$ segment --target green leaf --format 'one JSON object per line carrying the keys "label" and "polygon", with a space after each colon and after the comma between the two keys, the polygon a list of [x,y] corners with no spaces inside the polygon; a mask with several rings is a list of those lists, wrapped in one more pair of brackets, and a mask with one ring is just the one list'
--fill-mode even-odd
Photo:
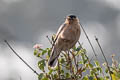
{"label": "green leaf", "polygon": [[106,67],[105,72],[108,73],[108,69]]}
{"label": "green leaf", "polygon": [[88,62],[87,64],[86,62],[85,67],[88,68],[89,66]]}
{"label": "green leaf", "polygon": [[83,53],[86,53],[86,49],[81,49],[82,54]]}
{"label": "green leaf", "polygon": [[64,70],[60,70],[61,73],[64,74]]}
{"label": "green leaf", "polygon": [[40,57],[41,55],[41,53],[38,53],[37,57]]}
{"label": "green leaf", "polygon": [[83,61],[79,61],[79,64],[83,64]]}
{"label": "green leaf", "polygon": [[98,61],[94,61],[94,62],[96,66],[100,66],[99,62]]}
{"label": "green leaf", "polygon": [[100,72],[101,73],[102,72],[102,68],[100,67],[96,67],[96,70]]}
{"label": "green leaf", "polygon": [[58,77],[58,75],[56,74],[54,74],[54,78],[57,79]]}
{"label": "green leaf", "polygon": [[44,71],[44,67],[46,66],[45,61],[46,60],[42,60],[38,62],[38,66],[40,70]]}
{"label": "green leaf", "polygon": [[38,51],[38,50],[35,49],[34,51],[34,55],[37,55]]}
{"label": "green leaf", "polygon": [[43,50],[42,53],[43,56],[46,52],[47,54],[47,50]]}
{"label": "green leaf", "polygon": [[90,74],[93,75],[94,75],[95,71],[96,70],[90,70]]}
{"label": "green leaf", "polygon": [[75,45],[72,49],[75,51],[76,51],[76,47]]}
{"label": "green leaf", "polygon": [[69,78],[70,76],[70,74],[68,73],[66,73],[66,78]]}
{"label": "green leaf", "polygon": [[91,68],[93,68],[93,65],[89,63],[88,66]]}
{"label": "green leaf", "polygon": [[64,63],[65,61],[64,57],[63,59],[62,57],[60,60],[60,63]]}
{"label": "green leaf", "polygon": [[48,55],[50,58],[51,49],[50,48],[46,49],[48,50],[47,53],[48,51]]}
{"label": "green leaf", "polygon": [[84,65],[86,63],[86,59],[84,53],[81,53],[81,55]]}
{"label": "green leaf", "polygon": [[54,33],[52,36],[52,41],[54,41],[56,36]]}
{"label": "green leaf", "polygon": [[90,79],[88,80],[94,80],[94,77],[92,76],[87,77]]}
{"label": "green leaf", "polygon": [[50,80],[46,77],[45,77],[40,80]]}
{"label": "green leaf", "polygon": [[76,55],[80,55],[81,54],[81,50],[79,51],[77,51]]}
{"label": "green leaf", "polygon": [[120,72],[117,72],[116,75],[120,80]]}
{"label": "green leaf", "polygon": [[82,80],[89,80],[87,76],[84,76]]}
{"label": "green leaf", "polygon": [[84,62],[84,64],[89,60],[85,59]]}
{"label": "green leaf", "polygon": [[120,71],[120,65],[119,63],[118,68]]}
{"label": "green leaf", "polygon": [[50,69],[48,74],[51,74],[53,71],[53,69]]}
{"label": "green leaf", "polygon": [[80,51],[82,47],[80,46],[79,45],[76,49],[76,51]]}
{"label": "green leaf", "polygon": [[99,76],[98,80],[106,80],[104,78],[100,77]]}
{"label": "green leaf", "polygon": [[105,80],[109,80],[109,76],[105,76]]}
{"label": "green leaf", "polygon": [[40,73],[38,77],[38,80],[41,80],[44,75],[43,73]]}

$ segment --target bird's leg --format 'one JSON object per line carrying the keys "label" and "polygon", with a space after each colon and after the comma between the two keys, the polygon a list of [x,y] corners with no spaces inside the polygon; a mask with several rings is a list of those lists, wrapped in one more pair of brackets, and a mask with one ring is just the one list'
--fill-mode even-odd
{"label": "bird's leg", "polygon": [[60,80],[60,68],[59,59],[57,59],[58,61],[58,74],[59,80]]}
{"label": "bird's leg", "polygon": [[78,70],[78,66],[77,62],[78,64],[77,58],[76,58],[74,53],[71,51],[70,52],[74,60],[74,63],[76,67],[77,72],[76,70],[77,73]]}
{"label": "bird's leg", "polygon": [[72,63],[71,58],[69,53],[70,51],[68,49],[67,53],[68,57],[68,63],[70,66],[70,72],[72,73],[73,72],[72,69]]}

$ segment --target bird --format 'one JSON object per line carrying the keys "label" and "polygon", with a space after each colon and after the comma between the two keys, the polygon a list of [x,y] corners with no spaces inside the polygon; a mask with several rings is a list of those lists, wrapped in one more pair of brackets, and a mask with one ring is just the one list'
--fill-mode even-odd
{"label": "bird", "polygon": [[62,50],[63,51],[67,51],[73,47],[78,41],[80,37],[81,32],[80,25],[78,17],[77,17],[74,15],[68,15],[65,20],[63,24],[61,25],[56,34],[55,40],[54,41],[53,48],[52,48],[50,57],[48,62],[48,66],[53,67],[55,67],[57,62],[57,60]]}

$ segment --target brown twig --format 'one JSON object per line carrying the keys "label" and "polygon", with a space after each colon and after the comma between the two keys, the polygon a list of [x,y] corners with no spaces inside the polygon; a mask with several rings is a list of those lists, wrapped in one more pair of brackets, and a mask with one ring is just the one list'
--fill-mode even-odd
{"label": "brown twig", "polygon": [[66,51],[68,59],[68,63],[70,66],[70,72],[72,72],[72,67],[70,55],[68,50],[67,53]]}
{"label": "brown twig", "polygon": [[59,80],[61,79],[60,76],[60,69],[59,58],[58,61],[58,76]]}
{"label": "brown twig", "polygon": [[53,43],[48,36],[49,35],[46,36],[50,43],[53,44]]}
{"label": "brown twig", "polygon": [[[86,58],[87,58],[88,62],[90,63],[89,57],[85,54],[87,53],[84,53]],[[78,40],[78,44],[81,46],[82,50],[83,48],[80,42]]]}
{"label": "brown twig", "polygon": [[[84,53],[86,58],[87,58],[89,64],[91,64],[91,63],[88,56],[87,57],[86,53]],[[78,40],[78,44],[81,46],[82,50],[83,48],[80,42]],[[98,78],[95,72],[94,74],[95,78],[98,80]]]}
{"label": "brown twig", "polygon": [[[92,59],[89,60],[88,56],[86,56],[86,53],[85,55],[87,58],[89,63],[90,63]],[[82,50],[83,48],[80,42],[78,40],[78,44],[81,46]],[[102,70],[102,74],[104,78],[104,74]],[[93,57],[92,56],[92,58],[93,58]],[[100,67],[101,67],[101,66],[100,65]],[[95,76],[96,76],[96,75],[95,74]]]}
{"label": "brown twig", "polygon": [[109,74],[111,78],[111,80],[112,80],[112,78],[110,68],[107,60],[105,56],[102,48],[99,42],[97,37],[95,35],[95,39],[99,47],[104,58],[106,63],[107,69],[108,67]]}
{"label": "brown twig", "polygon": [[65,53],[67,53],[68,59],[68,63],[70,66],[70,72],[72,73],[71,78],[74,78],[74,80],[76,80],[75,77],[72,75],[75,75],[74,72],[72,64],[72,59],[71,61],[70,52],[69,54],[70,50],[69,50]]}
{"label": "brown twig", "polygon": [[33,69],[26,61],[22,59],[23,58],[18,55],[18,54],[11,46],[7,41],[8,40],[4,40],[4,41],[13,52],[16,56],[26,64],[35,74],[39,76],[38,72]]}
{"label": "brown twig", "polygon": [[39,56],[40,59],[47,61],[47,59],[42,58],[44,57]]}
{"label": "brown twig", "polygon": [[80,25],[86,37],[87,38],[90,45],[93,51],[94,55],[98,61],[97,55],[93,46],[86,32],[81,23],[80,24]]}
{"label": "brown twig", "polygon": [[74,54],[71,50],[70,53],[72,54],[74,61],[76,68],[77,72],[78,70],[78,65]]}

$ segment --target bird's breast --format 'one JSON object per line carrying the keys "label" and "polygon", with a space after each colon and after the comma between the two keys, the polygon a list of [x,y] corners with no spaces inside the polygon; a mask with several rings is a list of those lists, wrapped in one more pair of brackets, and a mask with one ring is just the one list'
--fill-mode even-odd
{"label": "bird's breast", "polygon": [[69,40],[76,40],[77,36],[79,39],[80,31],[80,27],[76,25],[70,25],[65,28],[64,29],[61,33],[61,38]]}

